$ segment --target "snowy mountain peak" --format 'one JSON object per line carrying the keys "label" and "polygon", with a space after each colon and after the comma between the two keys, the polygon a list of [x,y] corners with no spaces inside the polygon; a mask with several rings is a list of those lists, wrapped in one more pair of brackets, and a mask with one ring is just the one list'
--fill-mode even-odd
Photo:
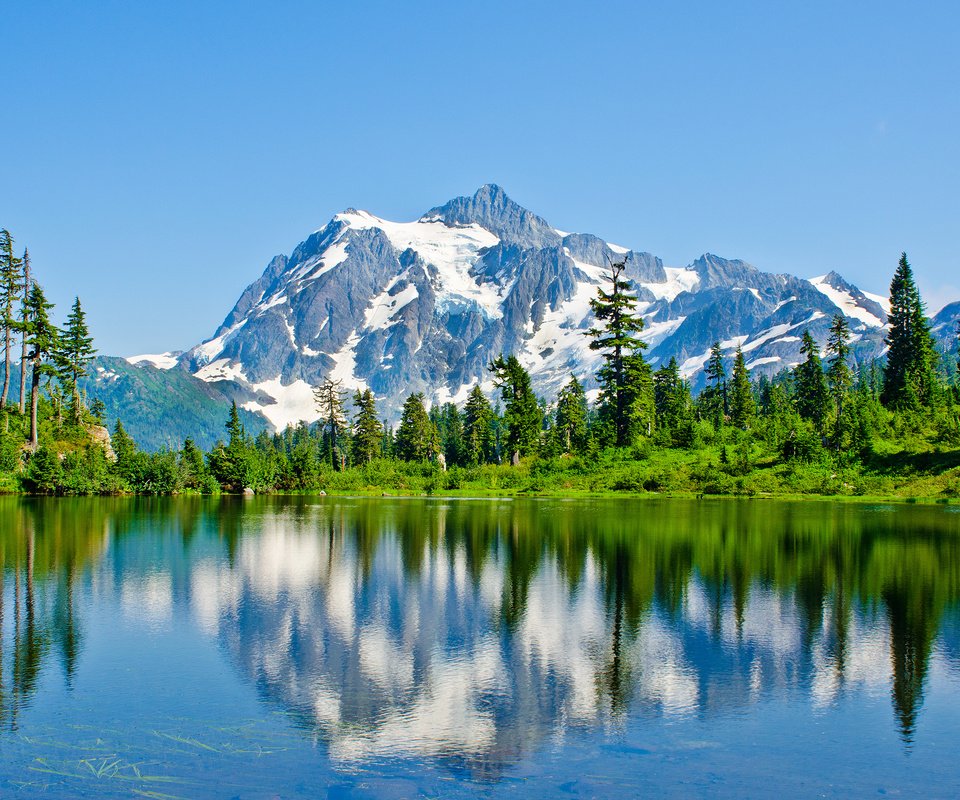
{"label": "snowy mountain peak", "polygon": [[411,222],[395,222],[349,207],[298,245],[289,256],[277,255],[242,295],[213,337],[180,356],[177,364],[202,380],[230,389],[247,410],[259,411],[276,427],[317,418],[311,390],[327,376],[342,380],[345,390],[372,387],[386,416],[395,417],[408,393],[422,390],[432,402],[461,401],[476,382],[491,391],[488,365],[499,353],[515,354],[532,375],[537,391],[550,399],[573,372],[591,387],[599,360],[584,333],[593,323],[589,303],[607,279],[611,262],[624,258],[645,319],[649,358],[656,366],[674,357],[697,386],[712,343],[719,340],[728,353],[742,345],[752,369],[770,374],[799,361],[799,341],[805,329],[824,342],[833,313],[845,313],[856,333],[855,355],[866,359],[880,353],[886,313],[879,303],[832,273],[810,281],[764,272],[746,262],[705,254],[686,267],[666,267],[655,255],[612,244],[588,233],[564,233],[509,198],[502,188],[489,183],[470,196],[457,197]]}

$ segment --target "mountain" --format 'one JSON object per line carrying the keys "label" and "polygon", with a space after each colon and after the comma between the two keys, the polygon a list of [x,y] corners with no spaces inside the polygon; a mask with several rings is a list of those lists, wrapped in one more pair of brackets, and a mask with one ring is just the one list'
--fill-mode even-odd
{"label": "mountain", "polygon": [[741,344],[754,374],[772,374],[799,361],[800,337],[807,328],[823,346],[833,314],[844,313],[854,334],[853,358],[869,360],[882,354],[887,300],[861,291],[834,272],[810,279],[765,272],[745,262],[706,254],[684,267],[668,267],[655,255],[606,242],[592,234],[563,232],[509,198],[500,187],[488,184],[469,197],[458,197],[407,223],[392,222],[352,208],[339,214],[285,255],[274,256],[260,277],[247,288],[211,338],[181,354],[137,357],[143,367],[208,384],[277,427],[316,418],[311,390],[327,376],[342,380],[344,389],[372,388],[384,414],[395,419],[406,395],[422,390],[431,402],[462,401],[476,382],[493,392],[487,365],[500,353],[514,353],[530,371],[537,391],[550,399],[573,372],[591,387],[599,360],[584,332],[593,324],[588,302],[605,283],[610,261],[625,259],[627,275],[634,281],[646,325],[647,356],[655,366],[674,356],[696,389],[703,384],[703,368],[714,340],[730,355]]}

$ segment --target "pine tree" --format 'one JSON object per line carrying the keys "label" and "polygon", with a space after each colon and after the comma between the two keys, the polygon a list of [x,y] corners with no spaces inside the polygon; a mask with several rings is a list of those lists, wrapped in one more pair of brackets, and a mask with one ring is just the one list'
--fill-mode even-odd
{"label": "pine tree", "polygon": [[462,465],[466,459],[465,451],[464,430],[463,420],[456,406],[452,403],[445,403],[439,410],[439,424],[441,447],[447,465]]}
{"label": "pine tree", "polygon": [[78,381],[87,374],[86,368],[96,353],[79,298],[76,298],[64,328],[60,331],[58,348],[54,355],[58,378],[63,386],[69,391],[72,415],[75,422],[80,422],[82,407]]}
{"label": "pine tree", "polygon": [[742,349],[738,346],[735,357],[732,375],[732,384],[730,394],[730,410],[731,420],[734,426],[743,429],[747,428],[755,414],[756,408],[748,371]]}
{"label": "pine tree", "polygon": [[729,412],[727,377],[720,342],[718,341],[712,345],[709,358],[705,367],[705,376],[707,385],[700,399],[707,416],[713,421],[715,427],[720,427]]}
{"label": "pine tree", "polygon": [[847,397],[853,384],[853,375],[848,362],[851,335],[848,323],[843,315],[837,313],[833,318],[827,344],[827,352],[832,356],[827,371],[827,380],[836,410],[836,420],[834,438],[837,448],[841,446],[846,421],[844,415]]}
{"label": "pine tree", "polygon": [[354,464],[367,464],[380,455],[383,432],[383,427],[377,415],[374,393],[369,388],[361,393],[358,389],[354,396],[353,401],[357,411],[353,423],[352,455]]}
{"label": "pine tree", "polygon": [[914,280],[907,256],[903,252],[891,283],[890,296],[889,332],[886,339],[888,347],[887,360],[884,372],[881,399],[884,404],[895,409],[906,409],[932,405],[936,385],[934,347],[922,300]]}
{"label": "pine tree", "polygon": [[415,392],[406,399],[402,411],[400,424],[396,433],[394,449],[396,455],[400,460],[420,462],[434,459],[439,453],[439,435],[424,406],[424,394]]}
{"label": "pine tree", "polygon": [[43,290],[38,283],[33,282],[28,297],[28,319],[24,334],[27,339],[29,348],[28,359],[32,367],[31,400],[30,449],[36,450],[38,443],[38,409],[40,386],[43,378],[55,374],[55,367],[47,361],[57,346],[58,329],[50,320],[49,313],[54,305],[46,300]]}
{"label": "pine tree", "polygon": [[346,454],[342,451],[341,442],[347,428],[347,423],[344,411],[344,393],[342,389],[342,380],[333,380],[328,376],[319,386],[314,388],[314,396],[316,407],[320,415],[323,440],[325,450],[334,469],[341,469],[345,468]]}
{"label": "pine tree", "polygon": [[25,249],[22,259],[23,269],[23,299],[21,311],[20,328],[22,341],[20,377],[19,406],[19,411],[22,416],[25,412],[26,404],[26,384],[28,356],[28,343],[26,334],[28,318],[28,297],[31,284],[29,251]]}
{"label": "pine tree", "polygon": [[535,453],[538,449],[543,422],[541,408],[532,389],[529,373],[524,369],[516,357],[512,355],[505,359],[502,354],[490,364],[489,369],[493,372],[495,385],[501,389],[501,395],[505,404],[504,419],[507,428],[506,445],[511,457],[512,461]]}
{"label": "pine tree", "polygon": [[648,345],[637,336],[643,329],[644,321],[635,311],[637,300],[635,295],[631,294],[632,282],[624,277],[626,260],[611,264],[611,291],[605,292],[601,287],[589,304],[596,319],[603,326],[591,328],[587,333],[592,339],[590,349],[602,352],[604,363],[596,374],[601,388],[599,399],[600,414],[611,424],[615,446],[622,447],[632,444],[638,436],[652,433],[654,417],[652,381],[650,369],[642,354]]}
{"label": "pine tree", "polygon": [[797,410],[801,417],[812,422],[817,430],[822,434],[829,407],[829,398],[827,385],[819,355],[819,349],[809,330],[804,330],[800,351],[806,357],[794,370]]}
{"label": "pine tree", "polygon": [[691,409],[692,403],[689,385],[681,376],[676,359],[672,357],[669,362],[654,373],[654,400],[658,429],[663,433],[668,434],[672,443],[676,446],[690,446],[694,437]]}
{"label": "pine tree", "polygon": [[1,229],[0,234],[0,318],[2,322],[4,334],[4,375],[2,392],[0,392],[0,409],[5,409],[9,394],[12,334],[22,328],[21,322],[15,315],[14,308],[24,289],[21,273],[21,262],[13,253],[13,239],[7,229]]}
{"label": "pine tree", "polygon": [[464,410],[464,437],[465,457],[468,464],[475,465],[486,463],[493,460],[493,431],[491,426],[493,415],[492,407],[479,386],[474,386],[469,395]]}
{"label": "pine tree", "polygon": [[570,380],[560,393],[558,398],[553,431],[561,451],[565,453],[581,453],[585,450],[588,438],[587,423],[588,410],[586,396],[582,386],[575,376],[571,376]]}

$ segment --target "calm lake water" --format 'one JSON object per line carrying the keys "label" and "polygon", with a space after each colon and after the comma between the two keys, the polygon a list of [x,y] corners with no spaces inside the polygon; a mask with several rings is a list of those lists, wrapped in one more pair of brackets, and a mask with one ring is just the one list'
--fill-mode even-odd
{"label": "calm lake water", "polygon": [[312,498],[0,500],[0,797],[308,798],[495,797],[862,797],[882,795],[956,797],[960,791],[960,507],[667,500],[456,500]]}

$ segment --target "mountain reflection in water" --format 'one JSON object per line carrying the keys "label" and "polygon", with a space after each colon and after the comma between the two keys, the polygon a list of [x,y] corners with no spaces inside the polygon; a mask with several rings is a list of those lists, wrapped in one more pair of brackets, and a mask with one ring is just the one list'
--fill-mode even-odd
{"label": "mountain reflection in water", "polygon": [[933,659],[960,671],[960,515],[944,507],[877,507],[812,503],[657,501],[468,501],[276,498],[184,500],[5,500],[0,507],[0,632],[0,721],[9,728],[35,693],[43,665],[60,665],[68,683],[84,639],[73,601],[78,581],[118,594],[124,613],[139,617],[148,630],[182,607],[199,628],[219,640],[238,672],[301,727],[324,742],[334,762],[359,763],[383,756],[454,759],[476,776],[494,779],[523,756],[577,728],[617,729],[628,718],[743,713],[765,698],[799,695],[815,709],[839,704],[847,693],[889,694],[902,739],[908,748],[922,719],[923,697]]}

